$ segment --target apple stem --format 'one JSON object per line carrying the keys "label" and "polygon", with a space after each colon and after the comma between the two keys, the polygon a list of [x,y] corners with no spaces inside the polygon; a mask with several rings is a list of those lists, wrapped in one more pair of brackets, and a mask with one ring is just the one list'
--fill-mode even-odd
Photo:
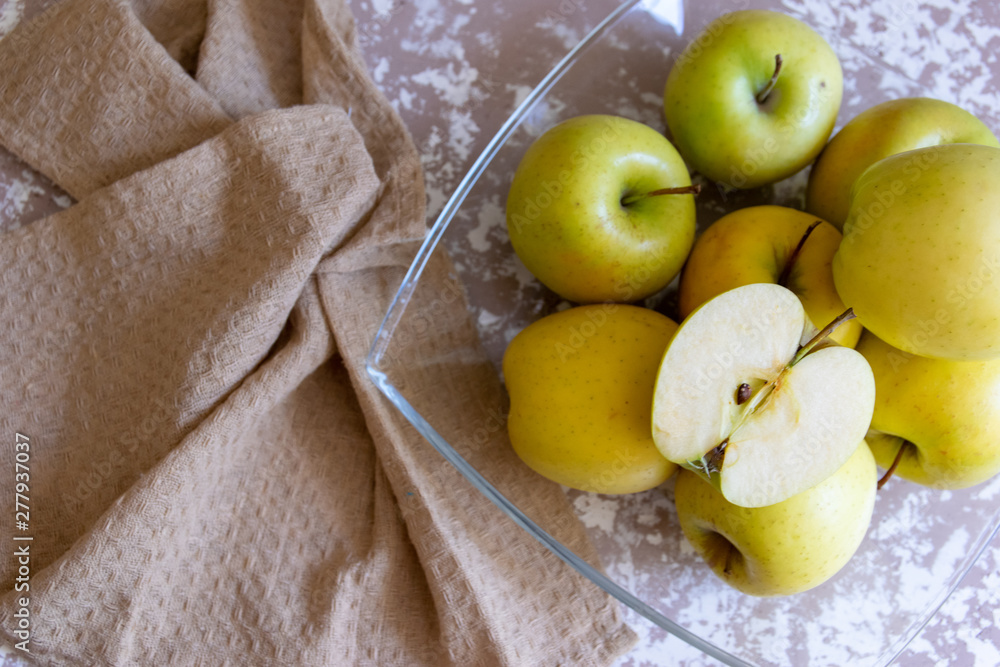
{"label": "apple stem", "polygon": [[687,186],[657,189],[646,193],[639,193],[626,196],[621,199],[621,205],[627,206],[648,197],[664,195],[683,195],[687,194],[696,195],[701,191],[702,186],[698,184]]}
{"label": "apple stem", "polygon": [[794,264],[802,250],[807,240],[815,228],[821,224],[823,220],[817,220],[809,226],[788,258],[777,283],[782,287],[786,287]]}
{"label": "apple stem", "polygon": [[809,341],[799,349],[795,356],[788,366],[790,368],[800,361],[820,343],[830,335],[832,334],[835,329],[845,322],[855,318],[856,316],[852,308],[848,308],[846,311],[838,316],[820,331]]}
{"label": "apple stem", "polygon": [[877,481],[877,490],[880,490],[889,480],[893,475],[901,460],[904,451],[910,443],[906,440],[902,440],[893,461],[890,466],[881,478]]}
{"label": "apple stem", "polygon": [[756,99],[758,104],[763,105],[776,84],[779,74],[781,70],[783,61],[780,54],[776,54],[775,59],[775,69],[769,81],[763,90],[762,90],[757,94]]}

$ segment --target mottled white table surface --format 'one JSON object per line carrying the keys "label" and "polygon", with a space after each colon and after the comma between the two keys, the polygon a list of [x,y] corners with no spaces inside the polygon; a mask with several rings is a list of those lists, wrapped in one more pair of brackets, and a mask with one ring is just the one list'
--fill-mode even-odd
{"label": "mottled white table surface", "polygon": [[[428,196],[428,217],[431,222],[482,149],[521,100],[561,57],[618,4],[613,0],[514,0],[500,3],[471,0],[350,0],[357,21],[360,42],[374,79],[402,115],[422,156]],[[899,72],[933,90],[949,91],[952,97],[981,104],[1000,99],[1000,7],[992,0],[848,0],[837,13],[822,0],[783,0],[786,7],[814,15],[865,42]],[[1000,666],[1000,537],[996,536],[957,589],[896,663],[916,667],[927,665]],[[0,226],[31,220],[70,205],[73,201],[19,161],[0,150]],[[629,611],[625,614],[642,639],[633,652],[619,661],[620,667],[673,664],[690,666],[717,663]],[[0,37],[6,33],[53,0],[0,0]],[[608,508],[577,503],[584,519],[597,536],[612,522],[604,520]],[[722,12],[745,7],[741,0],[705,0]],[[611,552],[604,563],[613,572],[616,566]],[[600,82],[594,82],[595,95],[600,93]]]}

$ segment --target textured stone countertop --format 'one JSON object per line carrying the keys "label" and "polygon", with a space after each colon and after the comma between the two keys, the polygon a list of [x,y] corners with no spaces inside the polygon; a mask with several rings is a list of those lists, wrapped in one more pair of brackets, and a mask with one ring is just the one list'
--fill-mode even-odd
{"label": "textured stone countertop", "polygon": [[[473,0],[350,0],[365,57],[376,82],[394,104],[411,131],[424,163],[429,206],[428,217],[432,222],[469,167],[516,106],[560,58],[618,4],[613,0],[543,0],[490,3]],[[984,108],[1000,110],[1000,7],[992,0],[845,0],[837,12],[824,0],[785,0],[773,3],[807,15],[886,60],[898,74],[960,102],[974,112]],[[1000,537],[995,536],[984,553],[936,615],[906,649],[897,663],[914,667],[927,665],[1000,666]],[[39,217],[73,204],[71,199],[0,148],[0,229]],[[717,663],[628,610],[625,614],[642,639],[635,650],[617,663],[622,667],[634,667],[669,664],[706,665]],[[0,38],[52,0],[0,0]],[[614,522],[615,507],[597,502],[575,503],[599,543]],[[746,0],[716,0],[717,13],[746,7]],[[614,550],[604,554],[611,573],[627,571],[628,563],[617,562]],[[593,94],[600,94],[602,81],[593,81]],[[991,129],[1000,130],[993,118]]]}

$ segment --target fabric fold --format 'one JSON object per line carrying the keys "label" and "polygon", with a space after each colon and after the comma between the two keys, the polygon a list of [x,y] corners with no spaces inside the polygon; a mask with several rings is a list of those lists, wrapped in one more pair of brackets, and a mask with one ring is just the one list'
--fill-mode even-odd
{"label": "fabric fold", "polygon": [[[381,395],[364,370],[368,348],[424,232],[424,192],[418,155],[401,121],[365,73],[348,8],[340,1],[209,0],[66,0],[0,40],[0,66],[6,87],[0,101],[0,143],[80,199],[72,208],[0,236],[0,432],[28,434],[32,444],[32,653],[41,664],[462,665],[608,664],[635,642],[615,602],[517,528],[451,468]],[[412,306],[434,316],[434,328],[406,340],[396,367],[416,403],[477,467],[564,543],[595,563],[597,556],[559,488],[533,474],[514,455],[505,436],[502,386],[480,347],[463,294],[444,255],[434,256]],[[13,644],[17,598],[12,543],[0,541],[0,630]],[[13,470],[13,449],[0,450],[0,465]]]}
{"label": "fabric fold", "polygon": [[[40,467],[33,476],[33,496],[39,507],[53,508],[34,524],[39,531],[55,530],[58,538],[37,541],[35,567],[44,567],[146,469],[165,454],[250,374],[272,349],[320,258],[354,228],[379,186],[358,136],[340,110],[316,106],[269,112],[240,123],[186,153],[97,192],[66,211],[5,235],[0,247],[2,314],[9,328],[18,325],[29,312],[41,337],[8,330],[6,339],[17,344],[0,347],[0,380],[22,390],[20,407],[0,411],[0,429],[32,429],[62,464]],[[77,480],[82,473],[97,474],[100,484]]]}
{"label": "fabric fold", "polygon": [[84,3],[73,1],[57,4],[31,22],[21,25],[0,42],[4,90],[0,98],[0,144],[78,198],[143,168],[173,156],[217,134],[231,122],[219,104],[195,82],[142,25],[126,3],[114,2]]}

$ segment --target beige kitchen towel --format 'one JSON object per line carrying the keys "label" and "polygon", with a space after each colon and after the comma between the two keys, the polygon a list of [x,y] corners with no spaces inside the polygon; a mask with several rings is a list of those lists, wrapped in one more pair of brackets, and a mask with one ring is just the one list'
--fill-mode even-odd
{"label": "beige kitchen towel", "polygon": [[[11,645],[23,642],[40,665],[605,665],[635,642],[615,602],[532,540],[450,468],[380,394],[364,372],[367,349],[424,231],[424,196],[418,157],[399,119],[365,74],[348,8],[336,0],[65,0],[0,40],[0,143],[63,187],[79,201],[65,211],[0,235],[0,495],[10,502],[0,547],[0,632]],[[560,490],[520,465],[504,436],[502,387],[480,348],[461,293],[444,258],[435,258],[411,307],[421,320],[387,363],[414,403],[489,478],[561,540],[591,560],[595,554]],[[22,529],[13,523],[17,456],[25,451],[30,518]],[[30,591],[20,591],[17,550],[29,549]],[[29,630],[17,615],[28,597]]]}

